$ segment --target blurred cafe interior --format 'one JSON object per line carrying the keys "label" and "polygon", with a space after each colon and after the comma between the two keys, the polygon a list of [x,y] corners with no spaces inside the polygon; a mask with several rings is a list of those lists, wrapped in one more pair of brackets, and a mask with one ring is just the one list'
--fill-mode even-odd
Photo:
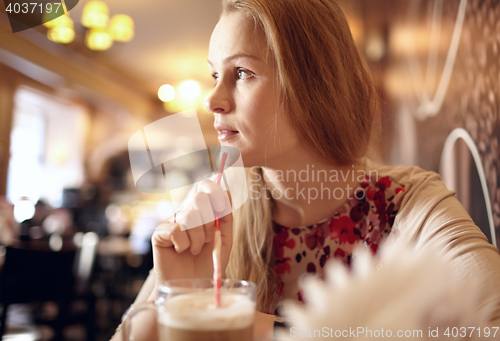
{"label": "blurred cafe interior", "polygon": [[[109,340],[125,311],[133,301],[152,267],[150,238],[155,227],[177,210],[167,193],[147,193],[136,189],[129,159],[129,138],[152,122],[178,112],[197,116],[207,146],[219,145],[213,125],[213,116],[203,104],[214,85],[206,61],[211,31],[219,19],[219,0],[178,0],[156,1],[81,0],[65,15],[32,28],[13,33],[3,1],[0,6],[0,297],[2,308],[0,332],[5,340]],[[369,158],[388,164],[416,165],[439,173],[493,245],[498,246],[500,241],[500,4],[497,0],[338,0],[348,19],[357,46],[371,68],[380,95],[383,133],[370,149]],[[172,145],[179,150],[189,150],[192,146],[190,131]],[[184,180],[186,174],[171,174]]]}

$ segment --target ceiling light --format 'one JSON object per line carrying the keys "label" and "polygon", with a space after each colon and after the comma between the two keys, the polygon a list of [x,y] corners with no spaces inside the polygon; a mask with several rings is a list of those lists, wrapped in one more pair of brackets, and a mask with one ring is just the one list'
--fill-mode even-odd
{"label": "ceiling light", "polygon": [[47,33],[48,39],[54,42],[63,44],[67,44],[73,41],[75,36],[73,20],[67,15],[65,14],[51,21],[51,26]]}
{"label": "ceiling light", "polygon": [[[109,17],[109,10],[107,5],[101,1],[90,1],[84,6],[81,19],[81,24],[88,28],[85,35],[85,44],[89,49],[97,51],[103,51],[108,49],[112,46],[113,41],[124,42],[129,42],[134,36],[134,23],[131,17],[127,15],[121,14],[114,15],[110,22]],[[43,18],[44,26],[49,28],[47,35],[48,39],[57,43],[67,44],[73,41],[75,37],[74,25],[68,13],[61,15],[52,11],[50,14],[45,14]],[[64,3],[61,9],[67,12]]]}
{"label": "ceiling light", "polygon": [[72,28],[66,27],[56,27],[58,26],[51,28],[47,33],[48,39],[54,42],[62,44],[66,44],[70,43],[74,40],[75,34],[74,30]]}
{"label": "ceiling light", "polygon": [[112,17],[110,25],[110,32],[112,36],[115,41],[124,42],[128,42],[133,38],[134,34],[134,23],[131,17],[127,15],[123,14],[117,14]]}
{"label": "ceiling light", "polygon": [[101,29],[89,29],[86,34],[86,38],[85,42],[87,47],[92,50],[101,51],[109,49],[113,45],[113,40],[111,36],[107,30]]}
{"label": "ceiling light", "polygon": [[83,10],[81,22],[82,22],[82,25],[88,28],[103,28],[107,26],[109,18],[109,10],[106,4],[100,1],[89,1],[85,6]]}

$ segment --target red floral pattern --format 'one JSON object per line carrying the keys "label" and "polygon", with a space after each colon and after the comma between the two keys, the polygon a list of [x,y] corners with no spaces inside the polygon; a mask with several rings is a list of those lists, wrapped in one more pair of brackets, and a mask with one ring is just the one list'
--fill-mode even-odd
{"label": "red floral pattern", "polygon": [[[323,267],[331,257],[342,261],[350,267],[352,252],[355,246],[364,243],[369,246],[372,252],[376,254],[379,245],[390,233],[403,198],[406,187],[386,176],[375,180],[365,175],[365,181],[361,182],[355,191],[356,195],[348,199],[331,218],[310,226],[297,228],[286,227],[273,222],[274,237],[273,242],[275,261],[275,273],[280,278],[277,293],[281,298],[293,298],[302,301],[302,294],[297,285],[298,278],[307,273],[323,276]],[[364,191],[363,195],[358,191]]]}

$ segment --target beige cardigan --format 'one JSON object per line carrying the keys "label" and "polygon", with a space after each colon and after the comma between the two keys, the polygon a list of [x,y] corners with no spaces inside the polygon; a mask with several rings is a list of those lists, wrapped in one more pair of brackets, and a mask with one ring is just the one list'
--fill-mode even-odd
{"label": "beige cardigan", "polygon": [[409,246],[414,245],[417,250],[422,251],[432,248],[437,248],[443,252],[444,256],[449,258],[453,267],[453,281],[458,284],[468,279],[481,279],[482,287],[480,291],[482,302],[486,303],[490,300],[497,300],[496,311],[493,317],[494,325],[500,325],[500,257],[498,249],[489,243],[486,237],[474,223],[464,208],[454,196],[455,192],[448,190],[437,173],[430,171],[425,171],[418,167],[392,166],[381,165],[367,159],[367,170],[376,169],[379,173],[379,177],[388,176],[398,182],[405,185],[405,194],[399,211],[395,219],[391,234],[398,235],[397,243],[402,243]]}
{"label": "beige cardigan", "polygon": [[[424,251],[433,247],[438,247],[446,257],[450,257],[454,272],[454,282],[458,284],[469,278],[480,278],[482,283],[481,298],[482,302],[486,303],[490,300],[498,300],[496,311],[493,318],[494,325],[500,325],[500,256],[497,248],[487,242],[487,238],[474,223],[459,201],[454,196],[454,191],[448,190],[437,173],[430,171],[425,171],[419,167],[393,166],[385,166],[364,158],[367,173],[372,170],[377,170],[379,178],[388,176],[399,183],[405,185],[405,192],[403,200],[393,226],[391,234],[398,235],[397,242],[415,246],[417,250]],[[149,297],[154,287],[154,277],[151,272],[136,299],[135,303],[146,301]]]}

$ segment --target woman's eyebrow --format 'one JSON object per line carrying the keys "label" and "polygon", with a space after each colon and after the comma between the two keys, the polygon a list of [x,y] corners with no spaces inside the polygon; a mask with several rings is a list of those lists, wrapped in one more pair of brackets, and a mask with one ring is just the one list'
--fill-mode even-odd
{"label": "woman's eyebrow", "polygon": [[[228,61],[239,58],[249,58],[258,61],[262,61],[262,59],[254,55],[249,54],[245,53],[236,53],[238,54],[231,55],[223,59],[223,61]],[[212,65],[211,61],[207,59],[208,64],[211,65]]]}

